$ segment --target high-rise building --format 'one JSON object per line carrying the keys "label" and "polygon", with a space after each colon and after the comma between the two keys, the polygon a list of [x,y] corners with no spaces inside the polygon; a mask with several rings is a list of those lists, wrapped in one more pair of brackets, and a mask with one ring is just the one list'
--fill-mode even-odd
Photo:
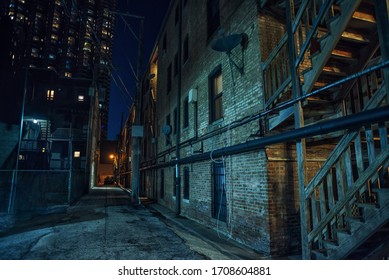
{"label": "high-rise building", "polygon": [[60,77],[79,78],[91,78],[99,90],[101,119],[101,136],[104,140],[107,136],[110,73],[112,54],[113,35],[115,15],[111,12],[115,9],[116,1],[112,0],[9,0],[7,13],[12,23],[13,32],[10,55],[12,59],[12,72],[16,74],[21,69],[27,67],[54,69]]}

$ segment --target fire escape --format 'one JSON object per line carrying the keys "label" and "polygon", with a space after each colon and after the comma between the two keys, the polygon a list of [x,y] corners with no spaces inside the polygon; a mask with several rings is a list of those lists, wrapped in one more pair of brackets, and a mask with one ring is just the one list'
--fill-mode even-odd
{"label": "fire escape", "polygon": [[[266,121],[268,132],[300,128],[326,120],[357,114],[364,111],[388,106],[389,100],[388,25],[387,0],[292,0],[272,1],[260,1],[261,8],[284,20],[287,31],[263,65],[265,92],[265,110],[276,109],[275,114],[269,115]],[[302,255],[304,259],[387,259],[389,255],[389,152],[388,135],[389,121],[364,126],[358,129],[347,130],[302,140],[296,143],[299,178]],[[315,175],[308,179],[306,168],[306,151],[321,145],[333,145],[334,148]],[[289,103],[293,106],[281,106]]]}

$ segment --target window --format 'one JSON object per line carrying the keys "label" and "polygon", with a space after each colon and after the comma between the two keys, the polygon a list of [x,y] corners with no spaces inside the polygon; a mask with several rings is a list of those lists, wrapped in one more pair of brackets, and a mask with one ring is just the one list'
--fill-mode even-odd
{"label": "window", "polygon": [[54,100],[55,91],[53,90],[47,90],[47,100],[51,101]]}
{"label": "window", "polygon": [[223,117],[222,95],[223,94],[222,75],[222,71],[220,65],[210,76],[209,82],[210,88],[210,123],[211,123]]}
{"label": "window", "polygon": [[189,56],[189,35],[187,34],[184,41],[183,52],[183,63],[184,63],[188,60]]}
{"label": "window", "polygon": [[176,172],[175,170],[177,169],[173,168],[173,181],[172,179],[173,184],[172,188],[173,190],[172,192],[174,197],[177,197],[176,186],[176,178],[177,180],[176,176]]}
{"label": "window", "polygon": [[[169,113],[166,117],[166,125],[169,126],[170,126],[170,115]],[[166,145],[169,145],[170,141],[169,140],[169,135],[166,135]]]}
{"label": "window", "polygon": [[190,168],[186,167],[184,169],[184,189],[183,198],[189,200],[189,169]]}
{"label": "window", "polygon": [[170,63],[167,70],[167,92],[168,94],[171,90],[172,88],[172,64]]}
{"label": "window", "polygon": [[173,114],[174,119],[173,126],[174,124],[173,133],[173,134],[177,134],[178,120],[178,115],[177,108],[175,108],[174,111],[174,116]]}
{"label": "window", "polygon": [[164,180],[165,182],[164,175],[164,170],[161,170],[160,173],[160,197],[163,198],[164,198]]}
{"label": "window", "polygon": [[226,221],[227,213],[226,193],[225,186],[225,167],[223,163],[213,163],[212,166],[212,217],[221,221]]}
{"label": "window", "polygon": [[208,38],[210,38],[218,28],[220,25],[220,17],[219,4],[219,0],[208,0],[207,3],[207,26]]}
{"label": "window", "polygon": [[184,101],[183,112],[184,110],[183,115],[183,128],[187,128],[189,125],[189,99],[187,96]]}
{"label": "window", "polygon": [[81,102],[85,101],[84,100],[84,96],[83,95],[79,95],[78,97],[78,101]]}
{"label": "window", "polygon": [[166,53],[167,49],[167,33],[165,33],[163,39],[163,48],[162,48],[164,53]]}
{"label": "window", "polygon": [[74,151],[74,156],[75,158],[79,158],[80,156],[80,151]]}
{"label": "window", "polygon": [[179,21],[179,7],[178,4],[175,10],[175,24],[176,26]]}
{"label": "window", "polygon": [[178,53],[176,53],[174,60],[174,77],[176,77],[178,73],[178,62],[179,64],[178,60],[179,56],[178,58]]}

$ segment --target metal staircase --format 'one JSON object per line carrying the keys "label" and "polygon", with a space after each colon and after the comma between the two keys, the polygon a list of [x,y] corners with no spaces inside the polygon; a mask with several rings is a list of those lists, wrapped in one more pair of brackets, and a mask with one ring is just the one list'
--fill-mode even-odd
{"label": "metal staircase", "polygon": [[[268,131],[279,129],[293,129],[295,124],[295,107],[282,108],[282,104],[292,101],[296,98],[295,90],[292,86],[294,71],[299,82],[303,124],[313,124],[318,122],[388,105],[388,94],[384,79],[384,67],[381,55],[373,2],[362,0],[307,0],[297,1],[287,8],[286,1],[261,1],[267,5],[277,6],[276,11],[284,11],[283,17],[292,19],[292,28],[282,38],[262,66],[265,89],[265,109],[277,108],[281,105],[282,109],[267,119]],[[301,190],[300,210],[307,219],[302,221],[302,250],[303,258],[312,259],[380,259],[389,257],[389,151],[388,136],[389,122],[362,127],[357,131],[346,131],[336,134],[324,136],[327,141],[337,145],[313,178]],[[288,55],[288,45],[293,40],[295,47],[295,58]]]}

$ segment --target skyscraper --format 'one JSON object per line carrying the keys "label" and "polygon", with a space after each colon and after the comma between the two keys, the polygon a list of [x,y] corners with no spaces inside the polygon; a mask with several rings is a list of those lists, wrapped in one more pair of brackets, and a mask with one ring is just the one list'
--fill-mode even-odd
{"label": "skyscraper", "polygon": [[101,119],[101,136],[104,140],[107,136],[110,73],[114,24],[115,17],[112,12],[115,8],[116,1],[108,0],[9,0],[7,13],[12,23],[12,34],[10,55],[12,59],[11,71],[15,74],[25,67],[31,67],[52,69],[56,71],[60,77],[79,78],[91,78],[99,90]]}

